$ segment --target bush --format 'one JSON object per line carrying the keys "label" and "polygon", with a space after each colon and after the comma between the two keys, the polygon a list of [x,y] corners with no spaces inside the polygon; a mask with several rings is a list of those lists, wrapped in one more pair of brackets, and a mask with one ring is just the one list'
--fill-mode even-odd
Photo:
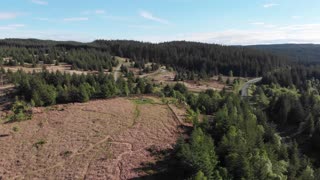
{"label": "bush", "polygon": [[13,113],[14,114],[9,117],[9,122],[17,122],[26,120],[31,119],[32,115],[32,112],[30,107],[26,102],[17,100],[13,105],[11,109]]}

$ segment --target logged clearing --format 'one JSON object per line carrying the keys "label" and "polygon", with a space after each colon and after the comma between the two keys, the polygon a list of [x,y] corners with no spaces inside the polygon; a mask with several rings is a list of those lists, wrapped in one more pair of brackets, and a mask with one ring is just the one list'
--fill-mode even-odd
{"label": "logged clearing", "polygon": [[[217,79],[217,77],[214,77],[207,80],[196,80],[174,81],[174,78],[176,74],[175,72],[169,71],[165,69],[162,68],[152,73],[142,75],[139,77],[145,77],[150,79],[154,82],[156,83],[167,84],[173,85],[177,83],[182,83],[187,87],[189,91],[196,92],[201,92],[210,89],[220,91],[224,88],[227,87],[226,83],[220,82]],[[225,80],[226,82],[226,77]]]}
{"label": "logged clearing", "polygon": [[171,105],[162,104],[159,99],[151,97],[135,98],[136,99],[122,98],[118,98],[107,100],[99,100],[86,103],[80,103],[64,105],[59,105],[47,108],[42,108],[34,109],[34,115],[32,120],[16,123],[4,124],[0,124],[0,179],[121,179],[127,179],[140,177],[153,172],[145,172],[138,169],[143,169],[143,164],[148,164],[156,162],[157,158],[152,155],[150,149],[157,150],[165,150],[172,149],[173,145],[182,132],[181,126],[185,110]]}
{"label": "logged clearing", "polygon": [[28,73],[37,72],[41,72],[43,69],[44,66],[49,72],[55,72],[59,71],[63,73],[74,74],[72,73],[79,74],[86,74],[99,73],[96,71],[88,71],[76,70],[72,70],[71,65],[61,63],[61,64],[57,66],[52,64],[53,65],[45,65],[36,67],[26,66],[4,66],[4,68],[6,71],[11,70],[9,71],[15,72],[19,70],[21,70]]}

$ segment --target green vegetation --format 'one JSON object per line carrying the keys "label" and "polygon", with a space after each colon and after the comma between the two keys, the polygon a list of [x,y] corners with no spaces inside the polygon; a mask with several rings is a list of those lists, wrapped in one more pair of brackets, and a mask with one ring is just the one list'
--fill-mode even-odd
{"label": "green vegetation", "polygon": [[71,65],[72,69],[93,70],[101,71],[104,69],[111,69],[118,64],[118,61],[110,55],[110,53],[102,50],[98,48],[86,46],[78,44],[57,44],[48,42],[44,42],[29,40],[24,41],[22,40],[1,40],[0,45],[0,56],[1,64],[2,58],[8,58],[2,64],[11,66],[22,65],[27,65],[27,63],[33,67],[35,67],[39,64],[53,64],[57,65],[60,63],[66,63]]}
{"label": "green vegetation", "polygon": [[14,104],[12,106],[11,111],[14,113],[8,117],[8,122],[17,122],[31,119],[32,115],[31,107],[25,102],[24,101],[16,100]]}
{"label": "green vegetation", "polygon": [[16,84],[17,90],[17,95],[36,106],[49,106],[57,103],[80,102],[85,102],[91,99],[104,98],[108,98],[118,96],[127,96],[130,94],[148,94],[153,92],[153,85],[148,80],[137,78],[129,78],[126,80],[121,77],[115,82],[113,76],[100,73],[95,75],[87,74],[89,75],[63,74],[59,72],[53,73],[46,71],[39,73],[28,74],[21,71],[8,74],[12,82]]}
{"label": "green vegetation", "polygon": [[134,103],[139,105],[146,104],[154,104],[155,103],[153,99],[147,98],[136,98],[138,99],[133,99],[133,101]]}
{"label": "green vegetation", "polygon": [[251,48],[267,51],[276,54],[283,56],[286,56],[292,60],[299,62],[314,63],[318,63],[320,59],[320,45],[316,44],[277,44],[275,45],[258,45],[248,46]]}
{"label": "green vegetation", "polygon": [[[132,41],[112,41],[98,40],[91,43],[66,42],[52,41],[44,41],[32,39],[6,39],[0,41],[0,59],[4,58],[8,58],[3,64],[14,66],[19,64],[23,66],[26,62],[35,66],[41,63],[47,64],[62,63],[66,63],[71,65],[73,69],[92,70],[102,71],[109,70],[118,65],[118,62],[114,56],[130,58],[135,63],[135,67],[140,68],[145,72],[153,71],[159,68],[159,64],[165,65],[179,72],[178,73],[177,79],[192,79],[205,78],[221,74],[228,76],[242,76],[247,77],[260,76],[274,69],[285,66],[288,62],[285,58],[264,52],[242,47],[231,47],[212,44],[197,43],[180,41],[181,42],[171,42],[155,44]],[[144,67],[149,62],[153,63],[151,67]]]}
{"label": "green vegetation", "polygon": [[42,147],[42,146],[46,144],[46,141],[42,139],[33,144],[33,146],[37,148],[38,149]]}
{"label": "green vegetation", "polygon": [[237,92],[238,94],[245,83],[244,80],[240,79],[235,79],[232,85],[233,92],[237,94]]}
{"label": "green vegetation", "polygon": [[[87,44],[71,42],[65,43],[50,41],[24,40],[11,40],[0,40],[0,58],[3,64],[12,65],[30,63],[36,66],[38,62],[42,61],[46,64],[65,62],[72,65],[72,69],[99,70],[98,74],[78,75],[74,74],[50,73],[44,69],[41,73],[6,72],[10,82],[15,83],[18,97],[26,101],[16,101],[12,108],[13,114],[9,119],[10,122],[26,120],[31,117],[30,107],[26,102],[36,106],[49,106],[57,103],[80,102],[85,102],[93,99],[145,94],[149,94],[154,92],[163,98],[163,103],[188,104],[187,120],[193,123],[189,135],[179,139],[170,157],[168,165],[168,175],[177,179],[195,179],[208,180],[225,179],[254,180],[258,179],[285,180],[315,180],[320,179],[320,68],[319,64],[308,64],[288,61],[287,58],[242,47],[231,47],[198,43],[184,42],[174,42],[155,44],[130,41],[108,41],[100,40]],[[126,57],[134,62],[133,66],[140,69],[140,73],[154,71],[163,65],[177,72],[175,81],[190,79],[194,80],[205,79],[219,74],[219,81],[223,81],[222,75],[229,76],[228,84],[233,86],[233,92],[208,90],[196,94],[190,93],[184,84],[178,83],[172,86],[157,87],[146,79],[138,78],[124,66],[119,67],[125,78],[121,77],[115,82],[114,77],[103,72],[106,68],[110,71],[119,61],[115,56]],[[229,80],[234,76],[250,77],[263,76],[263,81],[249,88],[251,97],[241,98],[238,92],[244,83],[241,79]],[[135,119],[140,116],[139,105],[154,104],[154,100],[147,98],[133,99],[136,106]],[[33,145],[38,149],[46,143],[43,139]],[[202,116],[206,117],[202,121],[198,118]],[[2,58],[7,58],[5,62]]]}
{"label": "green vegetation", "polygon": [[72,153],[72,151],[65,151],[59,155],[62,155],[60,156],[66,157],[70,156]]}
{"label": "green vegetation", "polygon": [[20,129],[16,126],[15,126],[11,129],[15,132],[18,132],[19,130]]}

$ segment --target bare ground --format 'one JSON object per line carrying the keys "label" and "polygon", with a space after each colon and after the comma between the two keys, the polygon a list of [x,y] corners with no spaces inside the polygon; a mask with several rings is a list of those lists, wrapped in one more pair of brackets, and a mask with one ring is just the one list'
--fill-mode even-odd
{"label": "bare ground", "polygon": [[[201,81],[193,80],[195,81],[188,80],[184,81],[180,81],[180,83],[183,83],[190,91],[195,92],[200,92],[210,89],[221,91],[225,86],[226,88],[226,84],[218,81],[217,78],[213,77],[208,80],[199,80]],[[165,84],[172,84],[170,85],[177,83],[174,79],[176,73],[164,69],[160,69],[155,72],[147,74],[145,74],[139,77],[146,77],[152,80],[153,82]]]}
{"label": "bare ground", "polygon": [[4,66],[4,68],[6,71],[11,70],[9,71],[15,72],[19,70],[21,70],[27,73],[37,72],[41,72],[43,68],[43,66],[50,72],[55,72],[59,71],[63,73],[74,74],[72,73],[79,74],[91,74],[98,73],[98,71],[91,71],[73,70],[71,69],[71,65],[61,63],[61,64],[57,66],[53,64],[51,65],[42,65],[44,66],[39,65],[38,67],[24,66]]}
{"label": "bare ground", "polygon": [[138,104],[127,98],[117,98],[109,100],[99,100],[81,104],[75,104],[61,105],[48,108],[40,108],[34,110],[35,114],[32,120],[18,123],[6,124],[0,124],[0,178],[7,179],[127,179],[134,178],[146,175],[148,173],[137,169],[142,169],[143,164],[156,162],[156,158],[147,149],[154,148],[161,150],[172,149],[173,145],[182,132],[179,127],[183,122],[184,110],[175,107],[171,108],[167,105],[162,105],[158,103],[152,104]]}

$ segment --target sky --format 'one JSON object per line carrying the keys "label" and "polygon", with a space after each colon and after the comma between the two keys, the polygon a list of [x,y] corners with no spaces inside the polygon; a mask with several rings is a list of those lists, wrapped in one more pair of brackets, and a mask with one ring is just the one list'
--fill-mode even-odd
{"label": "sky", "polygon": [[320,0],[0,0],[0,38],[32,38],[58,40],[70,40],[88,42],[98,39],[118,39],[135,40],[149,42],[161,42],[177,40],[181,40],[231,45],[273,44],[288,43],[320,43]]}

